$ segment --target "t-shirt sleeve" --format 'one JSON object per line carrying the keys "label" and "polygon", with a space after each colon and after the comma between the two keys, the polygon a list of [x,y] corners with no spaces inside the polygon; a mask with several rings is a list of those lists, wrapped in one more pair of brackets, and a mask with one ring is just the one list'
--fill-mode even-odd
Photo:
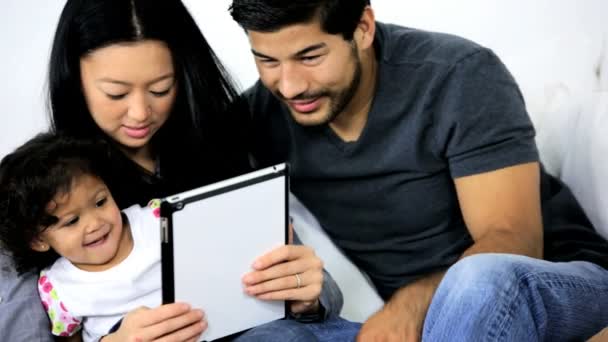
{"label": "t-shirt sleeve", "polygon": [[539,160],[534,138],[535,130],[525,107],[524,99],[515,81],[504,65],[492,51],[485,49],[480,49],[462,59],[453,65],[440,84],[433,103],[432,109],[434,117],[436,152],[440,158],[448,161],[450,172],[453,178],[461,177],[495,170],[506,167]]}
{"label": "t-shirt sleeve", "polygon": [[137,243],[141,243],[147,246],[158,250],[158,255],[160,258],[160,241],[161,237],[160,232],[160,215],[161,199],[151,199],[145,207],[140,207],[136,205],[124,210],[128,217],[133,238]]}
{"label": "t-shirt sleeve", "polygon": [[42,304],[51,322],[51,326],[52,334],[56,336],[72,336],[81,329],[82,317],[78,317],[71,314],[66,306],[62,301],[59,292],[48,273],[42,270],[38,282],[38,289]]}
{"label": "t-shirt sleeve", "polygon": [[146,219],[153,222],[157,221],[160,217],[160,213],[161,201],[160,199],[153,199],[149,201],[147,206],[147,210],[143,210],[146,212]]}

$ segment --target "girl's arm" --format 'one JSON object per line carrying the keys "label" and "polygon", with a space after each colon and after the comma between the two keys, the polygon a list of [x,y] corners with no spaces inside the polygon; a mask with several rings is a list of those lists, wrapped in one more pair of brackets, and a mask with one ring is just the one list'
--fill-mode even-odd
{"label": "girl's arm", "polygon": [[202,334],[207,327],[207,325],[204,315],[201,310],[192,309],[189,305],[182,303],[171,303],[153,309],[141,307],[130,312],[123,319],[120,326],[117,331],[103,337],[100,342],[127,341],[151,341],[161,337],[171,340],[188,341],[196,341],[198,337]]}

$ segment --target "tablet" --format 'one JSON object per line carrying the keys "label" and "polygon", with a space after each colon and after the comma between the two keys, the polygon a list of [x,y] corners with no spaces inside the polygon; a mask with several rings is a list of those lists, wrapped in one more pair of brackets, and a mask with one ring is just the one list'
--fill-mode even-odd
{"label": "tablet", "polygon": [[161,231],[162,287],[163,303],[185,302],[204,311],[208,322],[208,327],[201,338],[207,341],[216,339],[285,317],[288,310],[284,301],[264,302],[244,293],[241,277],[252,269],[251,265],[256,258],[273,249],[288,243],[288,199],[289,187],[287,164],[280,164],[165,198],[161,202]]}

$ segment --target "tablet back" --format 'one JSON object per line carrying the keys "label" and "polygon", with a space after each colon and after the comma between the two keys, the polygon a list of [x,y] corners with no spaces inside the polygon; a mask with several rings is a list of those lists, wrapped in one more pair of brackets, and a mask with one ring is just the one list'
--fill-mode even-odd
{"label": "tablet back", "polygon": [[265,302],[244,294],[241,278],[244,274],[252,270],[251,265],[256,258],[277,247],[287,243],[288,230],[288,179],[286,166],[282,164],[180,194],[167,197],[161,206],[163,291],[163,302],[186,302],[205,311],[209,325],[202,337],[205,341],[215,339],[284,317],[286,312],[285,302]]}

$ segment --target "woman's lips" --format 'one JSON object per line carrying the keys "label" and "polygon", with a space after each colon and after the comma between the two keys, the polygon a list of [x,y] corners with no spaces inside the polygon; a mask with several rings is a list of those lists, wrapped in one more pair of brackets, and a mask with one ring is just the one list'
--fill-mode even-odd
{"label": "woman's lips", "polygon": [[123,128],[125,132],[128,136],[132,138],[139,139],[143,138],[149,135],[150,131],[150,126],[139,127],[135,127],[123,126]]}

